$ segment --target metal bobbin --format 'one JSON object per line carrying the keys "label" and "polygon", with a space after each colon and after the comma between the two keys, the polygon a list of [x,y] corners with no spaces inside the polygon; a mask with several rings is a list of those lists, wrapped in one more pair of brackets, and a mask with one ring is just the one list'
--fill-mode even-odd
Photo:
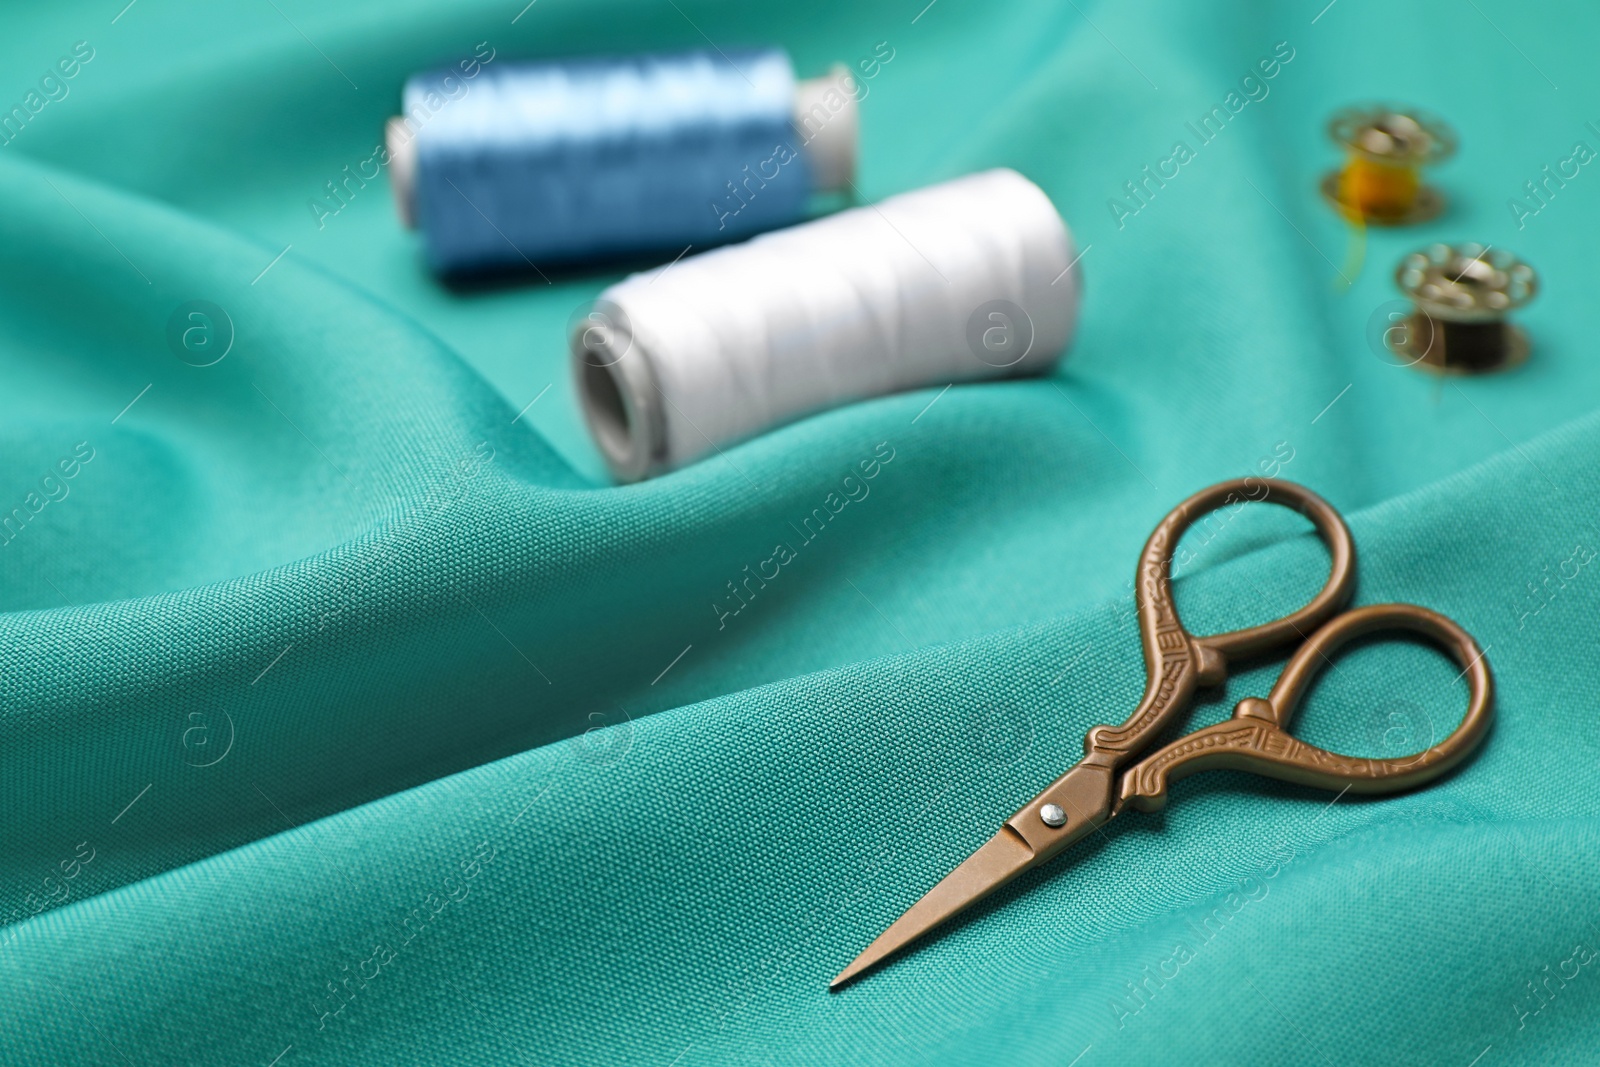
{"label": "metal bobbin", "polygon": [[1328,125],[1328,136],[1348,152],[1345,166],[1326,175],[1321,184],[1322,195],[1347,218],[1375,225],[1395,226],[1412,224],[1434,218],[1444,210],[1446,201],[1442,193],[1421,181],[1421,167],[1441,162],[1456,152],[1456,134],[1438,118],[1414,109],[1385,105],[1369,105],[1344,109],[1335,114]]}
{"label": "metal bobbin", "polygon": [[1508,368],[1525,361],[1531,348],[1525,332],[1506,320],[1506,314],[1530,301],[1538,291],[1537,272],[1509,252],[1470,243],[1453,246],[1438,243],[1404,258],[1396,270],[1396,285],[1416,304],[1403,329],[1388,333],[1388,346],[1408,363],[1442,373],[1475,374]]}

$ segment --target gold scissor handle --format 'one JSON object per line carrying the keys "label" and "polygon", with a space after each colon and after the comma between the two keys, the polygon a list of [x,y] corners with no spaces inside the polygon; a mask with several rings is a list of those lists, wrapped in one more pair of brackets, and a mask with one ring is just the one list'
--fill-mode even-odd
{"label": "gold scissor handle", "polygon": [[[1348,611],[1322,627],[1292,656],[1267,698],[1248,698],[1239,703],[1230,719],[1185,736],[1140,761],[1124,774],[1117,808],[1130,804],[1146,811],[1163,807],[1169,783],[1204,769],[1236,769],[1302,785],[1364,793],[1401,792],[1446,774],[1468,756],[1486,735],[1491,721],[1494,690],[1491,672],[1474,639],[1449,618],[1413,604],[1383,604]],[[1285,731],[1312,678],[1328,663],[1331,654],[1351,640],[1376,631],[1406,630],[1421,634],[1445,648],[1461,667],[1471,690],[1467,712],[1455,730],[1440,743],[1410,756],[1394,759],[1345,757],[1299,741]]]}
{"label": "gold scissor handle", "polygon": [[[1137,710],[1120,727],[1096,726],[1085,735],[1085,761],[1113,770],[1144,749],[1190,699],[1198,685],[1214,685],[1226,680],[1229,657],[1252,656],[1301,639],[1341,609],[1353,594],[1355,553],[1350,531],[1337,511],[1318,495],[1295,483],[1273,479],[1242,478],[1218,483],[1191,496],[1169,513],[1155,529],[1141,554],[1136,579],[1136,601],[1147,672],[1147,691]],[[1182,626],[1171,591],[1171,562],[1183,533],[1200,518],[1220,508],[1265,501],[1292,508],[1310,519],[1331,556],[1330,574],[1322,590],[1302,608],[1270,623],[1211,636],[1195,637]]]}

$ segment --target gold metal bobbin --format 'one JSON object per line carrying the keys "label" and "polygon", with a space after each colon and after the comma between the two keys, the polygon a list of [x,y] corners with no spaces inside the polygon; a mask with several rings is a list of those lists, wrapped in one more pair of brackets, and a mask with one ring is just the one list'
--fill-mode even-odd
{"label": "gold metal bobbin", "polygon": [[1374,225],[1395,226],[1412,224],[1434,218],[1445,209],[1443,193],[1421,181],[1421,167],[1441,162],[1455,153],[1456,139],[1451,128],[1435,116],[1413,109],[1387,105],[1369,105],[1343,109],[1335,114],[1328,125],[1329,136],[1349,153],[1344,167],[1326,175],[1321,184],[1322,195],[1346,218]]}
{"label": "gold metal bobbin", "polygon": [[1472,243],[1453,246],[1438,243],[1405,257],[1395,271],[1398,288],[1416,304],[1403,329],[1389,331],[1388,347],[1408,363],[1441,373],[1474,374],[1506,369],[1524,362],[1531,348],[1525,332],[1505,319],[1508,313],[1530,301],[1539,290],[1536,271],[1509,252]]}

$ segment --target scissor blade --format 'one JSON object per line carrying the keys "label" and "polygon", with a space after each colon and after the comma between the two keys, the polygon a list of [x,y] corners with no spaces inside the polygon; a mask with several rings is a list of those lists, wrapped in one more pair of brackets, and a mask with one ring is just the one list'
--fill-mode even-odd
{"label": "scissor blade", "polygon": [[876,939],[830,983],[830,989],[836,989],[1014,878],[1035,864],[1035,853],[1017,832],[1005,826],[920,899]]}

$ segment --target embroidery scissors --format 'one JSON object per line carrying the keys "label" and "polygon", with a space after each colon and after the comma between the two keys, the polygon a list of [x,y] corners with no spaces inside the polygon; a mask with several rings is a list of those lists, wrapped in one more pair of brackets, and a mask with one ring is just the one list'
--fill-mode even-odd
{"label": "embroidery scissors", "polygon": [[[1218,483],[1184,500],[1156,527],[1140,555],[1136,577],[1138,620],[1147,674],[1147,687],[1139,706],[1121,726],[1096,725],[1085,734],[1084,758],[1008,819],[999,831],[898,918],[829,984],[835,990],[1033,867],[1039,866],[1132,807],[1148,812],[1163,808],[1170,782],[1208,769],[1240,770],[1301,785],[1366,794],[1402,792],[1444,775],[1466,759],[1487,734],[1492,714],[1494,680],[1474,639],[1449,618],[1414,604],[1380,604],[1342,612],[1355,588],[1355,551],[1350,533],[1340,514],[1321,497],[1292,482],[1246,478]],[[1376,632],[1404,630],[1431,640],[1456,660],[1469,684],[1469,706],[1459,726],[1443,741],[1411,756],[1393,759],[1347,757],[1295,740],[1286,729],[1312,679],[1348,641]],[[1330,575],[1321,591],[1305,606],[1273,622],[1202,638],[1189,633],[1179,620],[1171,590],[1171,561],[1184,530],[1210,512],[1248,502],[1270,502],[1294,509],[1310,520],[1331,555]],[[1198,687],[1223,684],[1233,663],[1299,643],[1267,697],[1240,700],[1230,719],[1198,729],[1146,755],[1160,733],[1191,704]]]}

